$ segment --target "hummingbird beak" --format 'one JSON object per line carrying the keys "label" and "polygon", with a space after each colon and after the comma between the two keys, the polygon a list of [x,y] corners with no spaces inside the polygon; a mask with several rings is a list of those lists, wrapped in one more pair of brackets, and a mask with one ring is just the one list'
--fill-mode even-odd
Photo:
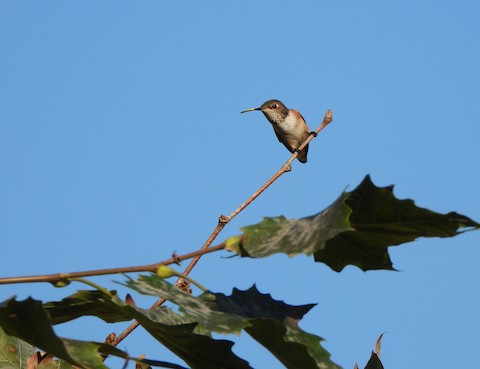
{"label": "hummingbird beak", "polygon": [[260,110],[260,108],[252,108],[245,110],[240,112],[240,113],[244,113],[254,111]]}

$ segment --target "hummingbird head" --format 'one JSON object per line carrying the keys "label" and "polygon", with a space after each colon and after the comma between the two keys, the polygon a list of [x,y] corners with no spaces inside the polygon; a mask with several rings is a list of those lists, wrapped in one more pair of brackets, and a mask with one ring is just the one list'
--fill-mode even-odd
{"label": "hummingbird head", "polygon": [[261,111],[269,121],[273,124],[278,124],[279,122],[283,122],[288,115],[289,110],[282,102],[278,100],[273,99],[265,102],[258,108],[253,108],[245,110],[240,113],[243,113],[253,111]]}

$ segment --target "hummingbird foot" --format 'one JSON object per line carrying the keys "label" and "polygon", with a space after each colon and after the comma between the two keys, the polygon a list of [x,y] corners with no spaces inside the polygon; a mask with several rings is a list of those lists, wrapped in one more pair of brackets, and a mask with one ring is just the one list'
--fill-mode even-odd
{"label": "hummingbird foot", "polygon": [[317,135],[317,132],[313,131],[311,131],[310,130],[309,135],[314,135],[312,136],[317,137],[318,133]]}

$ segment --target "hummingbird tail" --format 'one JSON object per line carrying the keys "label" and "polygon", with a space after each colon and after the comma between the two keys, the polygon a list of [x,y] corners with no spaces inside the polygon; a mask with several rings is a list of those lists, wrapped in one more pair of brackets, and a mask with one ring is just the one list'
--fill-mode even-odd
{"label": "hummingbird tail", "polygon": [[304,164],[307,163],[307,158],[308,148],[308,144],[303,150],[298,152],[298,154],[297,158],[300,162]]}
{"label": "hummingbird tail", "polygon": [[307,163],[307,159],[306,155],[303,154],[305,153],[302,153],[298,155],[297,158],[300,162],[304,164]]}

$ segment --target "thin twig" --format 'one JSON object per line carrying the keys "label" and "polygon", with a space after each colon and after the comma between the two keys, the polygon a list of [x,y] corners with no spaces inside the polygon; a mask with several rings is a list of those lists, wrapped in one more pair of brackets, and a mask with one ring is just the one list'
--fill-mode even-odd
{"label": "thin twig", "polygon": [[91,276],[137,272],[156,272],[156,271],[160,265],[168,265],[176,263],[180,261],[187,260],[208,253],[214,252],[225,248],[225,243],[223,243],[206,249],[202,249],[189,253],[180,256],[176,255],[159,263],[144,265],[127,267],[123,267],[104,269],[65,273],[59,273],[43,275],[14,277],[0,278],[0,284],[30,283],[37,282],[46,282],[55,283],[67,279]]}

